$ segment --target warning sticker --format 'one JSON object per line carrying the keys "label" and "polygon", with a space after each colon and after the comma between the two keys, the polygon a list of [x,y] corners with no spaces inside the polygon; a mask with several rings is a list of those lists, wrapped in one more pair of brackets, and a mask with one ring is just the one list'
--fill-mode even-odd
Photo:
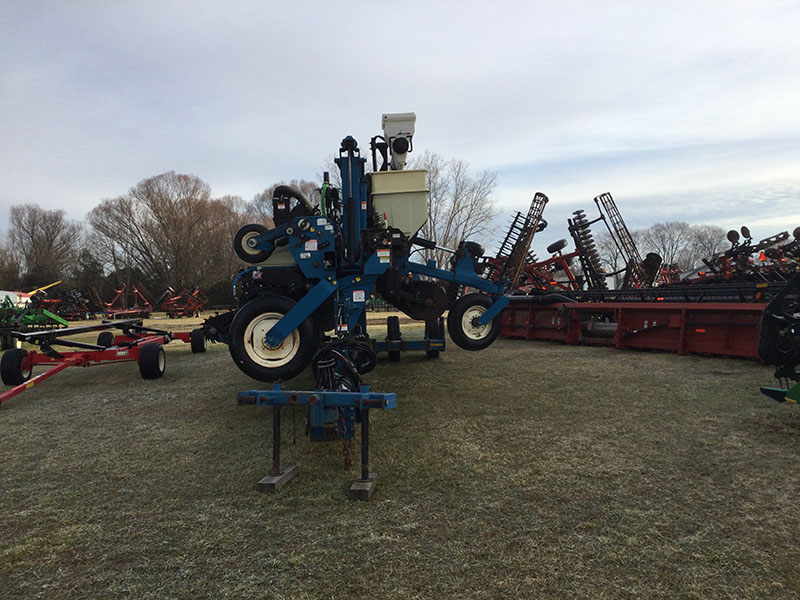
{"label": "warning sticker", "polygon": [[361,209],[363,210],[367,210],[367,203],[366,201],[362,201],[361,204]]}
{"label": "warning sticker", "polygon": [[391,253],[390,249],[378,249],[376,252],[380,262],[383,263],[389,263],[390,261]]}
{"label": "warning sticker", "polygon": [[327,223],[327,219],[323,217],[321,217],[317,219],[317,225],[320,226],[325,226]]}
{"label": "warning sticker", "polygon": [[309,251],[316,251],[318,248],[318,240],[316,239],[310,239],[305,242],[304,246],[304,250]]}
{"label": "warning sticker", "polygon": [[344,323],[337,325],[337,331],[340,332],[347,332],[348,330],[348,324]]}
{"label": "warning sticker", "polygon": [[277,207],[278,210],[285,210],[286,208],[286,204],[284,203],[277,203],[276,207]]}
{"label": "warning sticker", "polygon": [[365,291],[363,290],[354,290],[352,294],[353,303],[354,302],[365,302]]}

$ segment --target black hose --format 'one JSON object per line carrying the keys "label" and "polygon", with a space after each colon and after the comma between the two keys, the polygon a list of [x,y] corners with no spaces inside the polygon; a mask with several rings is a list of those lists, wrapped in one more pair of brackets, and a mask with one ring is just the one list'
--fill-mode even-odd
{"label": "black hose", "polygon": [[313,204],[299,189],[289,185],[278,185],[273,192],[273,198],[278,198],[285,197],[294,198],[302,204],[312,213],[316,213],[318,209]]}

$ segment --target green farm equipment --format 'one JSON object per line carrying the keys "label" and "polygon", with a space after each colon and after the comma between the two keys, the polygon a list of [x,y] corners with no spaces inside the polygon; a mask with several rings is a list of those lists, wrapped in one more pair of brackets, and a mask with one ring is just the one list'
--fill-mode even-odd
{"label": "green farm equipment", "polygon": [[39,289],[33,293],[27,303],[21,305],[14,303],[9,295],[5,295],[0,305],[0,339],[3,350],[19,346],[19,342],[11,332],[30,332],[67,326],[68,321],[42,307],[42,301],[45,296],[43,290]]}

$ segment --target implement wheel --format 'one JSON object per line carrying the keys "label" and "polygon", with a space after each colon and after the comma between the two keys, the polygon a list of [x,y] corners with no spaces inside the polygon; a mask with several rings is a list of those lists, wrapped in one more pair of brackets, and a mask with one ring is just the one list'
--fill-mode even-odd
{"label": "implement wheel", "polygon": [[206,352],[207,342],[203,329],[198,328],[191,331],[190,336],[190,342],[192,353],[202,353]]}
{"label": "implement wheel", "polygon": [[255,239],[269,230],[264,226],[259,224],[250,224],[244,226],[237,231],[233,241],[234,250],[238,257],[244,261],[250,263],[259,263],[267,260],[272,253],[272,251],[259,250],[254,248],[249,245]]}
{"label": "implement wheel", "polygon": [[109,331],[103,331],[98,334],[97,345],[107,348],[114,345],[115,339],[113,332]]}
{"label": "implement wheel", "polygon": [[21,341],[17,338],[13,336],[9,332],[2,335],[2,350],[5,350],[13,348],[21,348]]}
{"label": "implement wheel", "polygon": [[[389,340],[401,340],[402,338],[399,323],[399,317],[395,316],[387,317],[387,344]],[[401,358],[401,351],[397,350],[388,350],[388,357],[391,362],[399,362]]]}
{"label": "implement wheel", "polygon": [[266,344],[266,334],[294,307],[295,302],[287,297],[274,295],[265,295],[252,300],[237,311],[230,326],[228,343],[231,356],[238,367],[246,374],[255,379],[266,382],[290,379],[300,374],[310,363],[318,347],[318,337],[311,319],[307,318],[281,342],[275,347]]}
{"label": "implement wheel", "polygon": [[[432,321],[426,321],[425,328],[425,337],[429,339],[440,339],[444,338],[444,333],[443,329],[440,325],[440,320],[437,319]],[[437,359],[440,355],[440,350],[430,350],[426,350],[426,357],[429,359]]]}
{"label": "implement wheel", "polygon": [[138,363],[142,379],[151,380],[160,378],[164,375],[166,362],[164,350],[162,344],[155,342],[151,342],[140,346]]}
{"label": "implement wheel", "polygon": [[492,298],[484,294],[474,293],[463,296],[453,304],[449,312],[447,320],[448,332],[454,343],[463,349],[473,351],[481,350],[491,345],[498,335],[500,328],[500,320],[496,318],[486,325],[480,325],[477,321],[488,309],[495,302]]}
{"label": "implement wheel", "polygon": [[14,348],[6,351],[0,360],[0,376],[4,384],[9,385],[18,385],[30,379],[32,372],[31,366],[26,367],[25,364],[28,354],[28,350]]}

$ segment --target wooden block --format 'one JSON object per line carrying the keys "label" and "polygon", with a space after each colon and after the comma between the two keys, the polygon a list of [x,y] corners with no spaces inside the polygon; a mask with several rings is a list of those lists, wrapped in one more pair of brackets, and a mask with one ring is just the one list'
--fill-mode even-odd
{"label": "wooden block", "polygon": [[257,491],[275,493],[299,472],[296,465],[282,465],[280,475],[267,475],[256,484]]}
{"label": "wooden block", "polygon": [[348,493],[348,498],[352,500],[369,501],[375,489],[377,481],[377,473],[369,473],[369,480],[356,479],[351,486]]}

